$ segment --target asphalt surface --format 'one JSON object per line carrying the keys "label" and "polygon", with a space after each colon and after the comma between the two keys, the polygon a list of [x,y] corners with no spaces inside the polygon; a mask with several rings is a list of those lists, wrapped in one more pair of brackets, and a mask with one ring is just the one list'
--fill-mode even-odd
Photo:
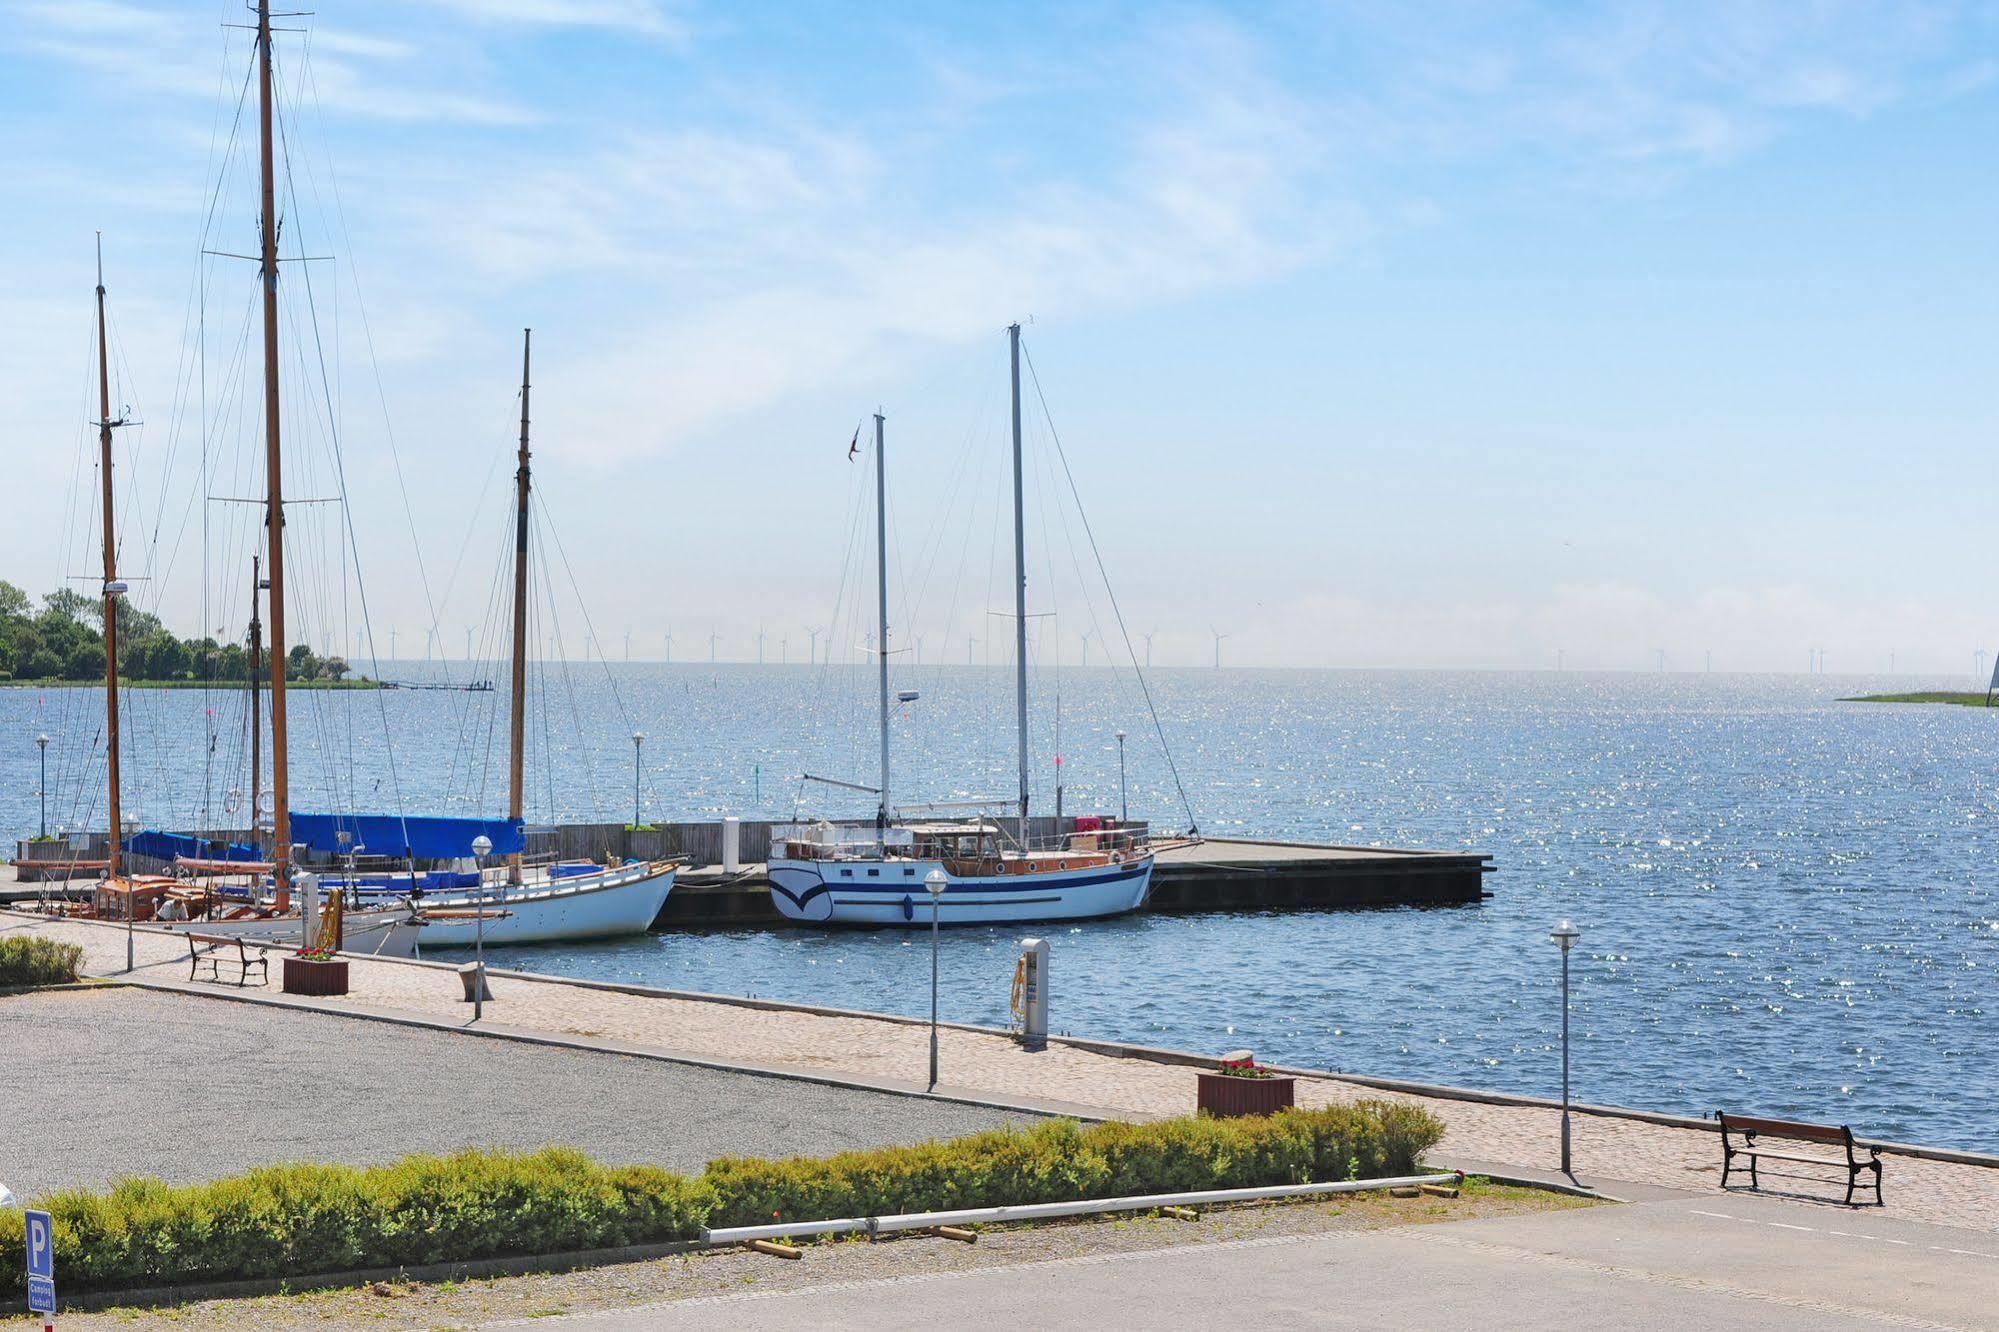
{"label": "asphalt surface", "polygon": [[974,1309],[982,1324],[1019,1327],[1290,1327],[1520,1330],[1567,1326],[1600,1329],[1720,1329],[1999,1328],[1999,1236],[1891,1220],[1859,1212],[1738,1197],[1703,1197],[1362,1232],[1288,1235],[1154,1250],[1087,1255],[958,1272],[916,1271],[864,1280],[842,1279],[837,1251],[810,1249],[804,1262],[823,1263],[824,1283],[776,1292],[748,1291],[534,1322],[543,1328],[888,1329],[962,1326]]}
{"label": "asphalt surface", "polygon": [[944,1102],[411,1028],[351,1018],[127,988],[0,997],[0,1180],[25,1198],[62,1185],[99,1185],[132,1173],[188,1182],[233,1173],[255,1164],[305,1158],[363,1164],[467,1146],[530,1149],[551,1143],[577,1147],[606,1162],[647,1162],[692,1172],[723,1153],[782,1157],[955,1136],[1025,1117]]}

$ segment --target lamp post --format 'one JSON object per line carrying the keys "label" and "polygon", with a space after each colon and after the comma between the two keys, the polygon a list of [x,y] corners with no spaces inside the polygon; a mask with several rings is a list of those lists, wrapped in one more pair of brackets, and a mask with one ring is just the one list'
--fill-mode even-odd
{"label": "lamp post", "polygon": [[[135,971],[135,953],[134,920],[136,914],[135,881],[128,862],[126,866],[126,912],[127,972]],[[110,828],[110,839],[114,850],[123,850],[122,839],[128,839],[139,827],[138,811],[128,810],[122,814],[121,827]],[[115,854],[109,858],[117,859]]]}
{"label": "lamp post", "polygon": [[1566,1175],[1572,1175],[1571,1158],[1569,998],[1569,955],[1572,947],[1582,933],[1566,919],[1562,919],[1549,936],[1560,948],[1562,963],[1562,1109],[1560,1144],[1561,1170]]}
{"label": "lamp post", "polygon": [[928,1090],[934,1090],[939,1078],[938,1031],[938,994],[939,927],[941,898],[946,888],[948,878],[941,869],[933,869],[926,875],[925,884],[932,901],[931,996],[931,1010]]}
{"label": "lamp post", "polygon": [[1128,805],[1126,781],[1125,750],[1126,733],[1120,729],[1115,735],[1118,746],[1120,793],[1120,823],[1129,823]]}
{"label": "lamp post", "polygon": [[633,827],[634,833],[641,827],[640,811],[640,782],[642,746],[646,737],[642,731],[635,731],[632,736],[634,747],[634,806]]}
{"label": "lamp post", "polygon": [[475,902],[475,949],[476,971],[473,999],[475,1007],[475,1022],[483,1016],[483,1000],[486,990],[483,956],[483,906],[485,894],[484,861],[492,848],[491,840],[482,833],[471,844],[479,880]]}
{"label": "lamp post", "polygon": [[38,735],[36,741],[39,753],[40,777],[39,785],[40,805],[40,839],[47,840],[46,799],[46,750],[51,738],[44,733]]}

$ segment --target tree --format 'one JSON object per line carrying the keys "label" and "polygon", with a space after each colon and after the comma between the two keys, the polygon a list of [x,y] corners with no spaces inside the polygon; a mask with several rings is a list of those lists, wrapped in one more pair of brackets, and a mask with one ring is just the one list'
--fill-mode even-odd
{"label": "tree", "polygon": [[101,613],[101,605],[73,589],[63,588],[49,594],[44,599],[44,616],[65,619],[82,624],[86,617]]}
{"label": "tree", "polygon": [[37,646],[27,658],[25,667],[21,674],[24,679],[51,680],[63,676],[63,660],[47,646]]}
{"label": "tree", "polygon": [[189,646],[169,633],[159,632],[146,639],[146,674],[140,678],[159,680],[180,679],[188,674],[192,658]]}
{"label": "tree", "polygon": [[350,668],[348,662],[341,656],[332,656],[322,660],[320,672],[322,678],[335,681],[342,680],[349,672]]}
{"label": "tree", "polygon": [[63,664],[62,677],[71,680],[85,680],[103,675],[105,668],[105,657],[101,640],[94,638],[84,638],[76,641]]}
{"label": "tree", "polygon": [[12,619],[26,619],[32,616],[32,601],[24,591],[10,582],[0,579],[0,618]]}

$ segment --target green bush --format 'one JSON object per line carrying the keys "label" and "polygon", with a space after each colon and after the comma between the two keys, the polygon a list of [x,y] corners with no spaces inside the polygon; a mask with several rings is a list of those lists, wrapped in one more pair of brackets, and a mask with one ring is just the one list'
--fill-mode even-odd
{"label": "green bush", "polygon": [[79,945],[20,935],[0,937],[0,989],[69,983],[77,980],[83,952]]}
{"label": "green bush", "polygon": [[1070,1121],[1047,1122],[1022,1130],[995,1130],[945,1142],[776,1161],[729,1157],[712,1162],[704,1179],[714,1193],[713,1227],[723,1227],[1081,1199],[1404,1175],[1440,1139],[1443,1125],[1418,1107],[1365,1100],[1354,1105],[1288,1112],[1267,1118],[1186,1118],[1139,1124],[1112,1122],[1083,1129]]}
{"label": "green bush", "polygon": [[[65,1290],[117,1289],[413,1266],[514,1255],[537,1255],[697,1238],[703,1228],[1017,1204],[1409,1174],[1442,1134],[1442,1124],[1416,1107],[1373,1101],[1258,1119],[1185,1118],[1144,1124],[1109,1123],[1086,1128],[1062,1119],[938,1142],[789,1160],[719,1158],[697,1179],[649,1166],[602,1166],[571,1149],[549,1148],[527,1154],[470,1150],[370,1167],[283,1163],[204,1184],[173,1187],[155,1179],[125,1179],[107,1191],[63,1190],[39,1200],[52,1216],[59,1280]],[[21,1214],[0,1211],[0,1253],[21,1251]],[[0,1293],[21,1293],[21,1267],[0,1263]]]}

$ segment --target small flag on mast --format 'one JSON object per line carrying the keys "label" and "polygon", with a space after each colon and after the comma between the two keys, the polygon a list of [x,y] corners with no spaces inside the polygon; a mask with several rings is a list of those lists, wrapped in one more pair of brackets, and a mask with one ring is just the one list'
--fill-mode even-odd
{"label": "small flag on mast", "polygon": [[850,462],[854,460],[857,455],[858,449],[858,442],[861,426],[857,425],[852,441],[850,443],[848,458]]}

